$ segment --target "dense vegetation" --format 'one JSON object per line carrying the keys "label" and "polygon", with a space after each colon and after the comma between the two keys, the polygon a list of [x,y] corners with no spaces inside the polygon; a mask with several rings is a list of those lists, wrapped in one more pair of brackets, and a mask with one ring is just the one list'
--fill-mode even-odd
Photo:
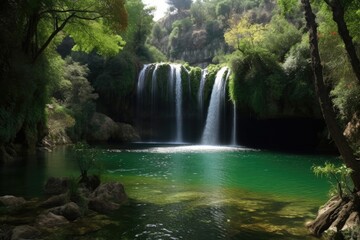
{"label": "dense vegetation", "polygon": [[[232,72],[228,86],[229,100],[236,104],[237,112],[252,119],[297,118],[324,119],[347,168],[342,168],[351,178],[354,186],[346,193],[358,208],[356,193],[360,190],[360,166],[358,160],[360,153],[360,63],[359,59],[360,45],[360,2],[353,0],[320,0],[314,1],[302,0],[302,9],[297,1],[253,0],[167,0],[170,7],[164,18],[154,23],[152,13],[154,9],[146,7],[141,0],[105,0],[101,1],[9,0],[0,2],[0,162],[12,159],[21,151],[34,152],[37,146],[62,144],[86,140],[91,128],[90,124],[95,112],[101,112],[118,122],[134,123],[134,98],[137,76],[144,63],[173,61],[182,63],[184,107],[195,106],[202,67],[207,67],[209,81],[206,82],[204,96],[208,99],[216,73],[223,65],[229,66]],[[170,65],[165,63],[158,70],[160,84],[164,87]],[[338,171],[332,167],[314,168],[320,175]],[[163,105],[167,105],[168,93],[163,91],[160,96]]]}
{"label": "dense vegetation", "polygon": [[[304,20],[301,9],[283,1],[276,2],[267,0],[251,1],[240,0],[206,1],[167,1],[171,6],[166,16],[155,24],[152,19],[152,8],[146,8],[140,0],[117,1],[103,2],[86,1],[81,3],[65,2],[61,4],[51,1],[29,1],[25,3],[10,1],[2,2],[1,23],[2,36],[8,36],[1,39],[1,73],[2,78],[0,118],[1,122],[1,151],[4,158],[14,153],[16,147],[11,143],[18,143],[30,150],[46,136],[56,142],[85,139],[89,121],[95,111],[104,113],[117,121],[133,122],[134,114],[132,106],[137,75],[143,63],[171,60],[186,61],[191,65],[206,66],[210,64],[226,64],[231,67],[232,74],[229,86],[229,98],[235,103],[240,113],[258,118],[295,117],[321,118],[320,110],[315,96]],[[347,125],[346,132],[354,150],[358,151],[359,140],[354,128],[359,118],[359,88],[356,75],[338,33],[337,26],[332,19],[332,9],[320,1],[315,6],[319,21],[319,43],[326,81],[332,89],[331,98],[337,110],[339,122],[343,130]],[[360,36],[356,23],[359,19],[357,1],[347,1],[345,7],[345,20],[355,44]],[[197,78],[201,75],[200,69],[187,66],[190,75],[192,92],[191,101],[196,101]]]}

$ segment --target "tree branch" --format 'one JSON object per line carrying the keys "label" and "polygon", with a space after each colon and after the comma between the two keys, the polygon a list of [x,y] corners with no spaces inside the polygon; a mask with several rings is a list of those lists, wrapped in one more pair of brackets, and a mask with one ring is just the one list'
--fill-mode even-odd
{"label": "tree branch", "polygon": [[98,11],[90,10],[71,9],[62,10],[52,9],[48,9],[50,10],[46,10],[39,13],[39,15],[47,14],[50,13],[50,14],[53,13],[94,13],[101,14]]}
{"label": "tree branch", "polygon": [[71,15],[66,18],[60,26],[55,29],[45,42],[35,54],[35,56],[33,58],[33,62],[37,61],[36,60],[43,52],[54,38],[61,30],[65,27],[69,20],[75,16],[75,13],[72,13]]}

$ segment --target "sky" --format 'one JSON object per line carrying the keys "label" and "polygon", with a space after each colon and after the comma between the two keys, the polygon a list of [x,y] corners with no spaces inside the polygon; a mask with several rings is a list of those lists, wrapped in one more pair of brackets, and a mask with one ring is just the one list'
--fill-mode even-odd
{"label": "sky", "polygon": [[168,7],[167,3],[166,5],[166,0],[142,0],[144,4],[149,5],[147,6],[152,6],[156,7],[156,10],[154,14],[154,20],[156,21],[162,17],[163,17]]}

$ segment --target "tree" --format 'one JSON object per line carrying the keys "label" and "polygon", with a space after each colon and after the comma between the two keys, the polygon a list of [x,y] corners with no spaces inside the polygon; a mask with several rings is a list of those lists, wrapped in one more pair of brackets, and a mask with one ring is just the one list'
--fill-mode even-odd
{"label": "tree", "polygon": [[203,3],[199,0],[198,0],[192,4],[190,10],[191,15],[192,19],[192,20],[196,25],[196,26],[200,27],[205,23],[206,19],[206,14]]}
{"label": "tree", "polygon": [[225,33],[224,37],[227,44],[241,51],[246,50],[249,46],[252,47],[263,39],[263,34],[265,27],[261,24],[251,23],[249,15],[245,15],[238,21],[234,16],[230,20],[230,29]]}
{"label": "tree", "polygon": [[38,58],[61,31],[65,31],[73,37],[77,45],[78,49],[90,51],[97,47],[99,51],[107,54],[118,51],[123,43],[122,39],[118,34],[120,30],[124,30],[127,25],[127,13],[124,4],[125,0],[117,0],[113,1],[109,0],[97,1],[93,0],[81,1],[66,1],[36,0],[30,0],[19,4],[20,11],[23,12],[24,24],[20,27],[25,34],[22,37],[22,50],[31,57],[34,62]]}
{"label": "tree", "polygon": [[152,13],[155,9],[151,7],[146,7],[141,0],[127,0],[126,5],[125,5],[129,15],[128,20],[128,26],[126,31],[124,35],[124,38],[127,43],[126,47],[136,53],[140,48],[144,46],[146,40],[151,31],[153,23],[153,18]]}
{"label": "tree", "polygon": [[336,23],[338,28],[338,32],[341,37],[343,41],[350,60],[351,65],[359,83],[360,85],[360,62],[353,42],[348,29],[347,25],[345,21],[345,15],[344,6],[346,3],[350,4],[356,1],[350,0],[345,1],[335,0],[324,0],[329,7],[330,7],[332,11],[333,19]]}
{"label": "tree", "polygon": [[117,54],[125,43],[118,34],[127,27],[127,13],[124,5],[126,0],[104,0],[100,1],[92,0],[77,1],[69,0],[62,1],[48,0],[30,0],[26,1],[14,0],[1,2],[0,19],[0,35],[8,37],[0,39],[0,81],[1,85],[0,94],[0,161],[4,159],[10,159],[8,153],[13,151],[10,143],[16,141],[34,152],[36,143],[46,134],[45,104],[49,102],[47,90],[50,81],[53,77],[51,73],[56,69],[51,65],[56,56],[55,47],[65,36],[70,35],[76,41],[75,49],[89,52],[96,49],[98,53],[105,55]]}
{"label": "tree", "polygon": [[310,45],[312,65],[315,83],[316,92],[319,99],[320,105],[323,115],[325,121],[327,125],[329,131],[341,155],[346,166],[353,170],[351,177],[357,192],[360,190],[360,165],[354,156],[353,151],[350,147],[338,124],[336,120],[336,115],[323,78],[323,68],[321,62],[318,45],[317,30],[317,25],[315,20],[315,16],[312,10],[309,0],[301,0],[302,4],[304,8],[307,25],[309,31]]}

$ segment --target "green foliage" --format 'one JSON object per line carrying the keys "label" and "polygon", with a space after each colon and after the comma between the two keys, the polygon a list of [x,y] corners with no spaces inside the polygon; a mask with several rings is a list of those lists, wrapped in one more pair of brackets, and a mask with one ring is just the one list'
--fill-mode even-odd
{"label": "green foliage", "polygon": [[85,138],[86,133],[88,129],[89,123],[92,116],[95,111],[95,105],[94,101],[98,96],[97,94],[93,93],[94,89],[90,84],[86,77],[88,73],[89,69],[85,66],[73,61],[71,58],[67,58],[66,61],[64,76],[71,84],[71,87],[65,89],[63,93],[61,94],[65,96],[64,102],[65,106],[71,111],[71,114],[75,120],[75,124],[72,128],[68,129],[68,133],[73,140],[77,141]]}
{"label": "green foliage", "polygon": [[340,111],[341,116],[346,122],[350,121],[354,114],[355,113],[359,112],[360,106],[360,87],[353,79],[349,80],[347,79],[343,79],[345,80],[339,82],[331,93],[334,97],[333,101],[335,105]]}
{"label": "green foliage", "polygon": [[[139,50],[144,47],[147,38],[151,31],[153,24],[153,18],[152,13],[155,9],[146,7],[141,0],[127,0],[125,6],[127,10],[128,14],[128,26],[124,34],[122,34],[127,44],[125,48],[139,55]],[[156,32],[161,35],[161,28],[160,32]],[[158,34],[157,39],[160,39]]]}
{"label": "green foliage", "polygon": [[302,116],[321,116],[319,104],[316,98],[314,90],[313,75],[310,63],[309,48],[307,38],[303,38],[302,42],[293,46],[290,50],[286,57],[283,67],[288,79],[288,83],[286,87],[285,96],[286,111],[290,114],[294,115],[296,114]]}
{"label": "green foliage", "polygon": [[352,171],[349,167],[348,169],[344,164],[337,166],[336,165],[332,163],[327,162],[322,166],[314,166],[313,165],[312,170],[316,176],[319,176],[328,178],[333,187],[330,191],[329,194],[333,196],[334,195],[338,195],[342,198],[351,196],[353,187],[352,182],[350,178],[350,175]]}
{"label": "green foliage", "polygon": [[281,68],[275,60],[272,55],[260,49],[249,49],[246,54],[239,52],[234,53],[230,59],[231,65],[231,69],[233,73],[229,85],[230,97],[232,101],[237,103],[237,107],[243,111],[249,112],[249,111],[260,117],[263,116],[275,116],[282,113],[282,103],[286,82],[286,76]]}
{"label": "green foliage", "polygon": [[223,16],[227,18],[229,17],[231,10],[231,8],[229,4],[228,5],[228,1],[224,0],[226,1],[223,1],[219,2],[216,6],[216,15],[219,16]]}
{"label": "green foliage", "polygon": [[246,51],[249,47],[253,47],[262,41],[264,37],[264,32],[265,28],[263,24],[251,23],[250,15],[244,15],[239,21],[234,17],[230,19],[230,28],[224,35],[225,40],[227,44],[235,49],[242,51]]}
{"label": "green foliage", "polygon": [[80,178],[86,178],[88,175],[90,171],[91,171],[96,174],[100,175],[101,171],[101,167],[100,163],[98,159],[99,151],[90,147],[89,145],[83,142],[78,142],[72,146],[72,150],[71,152],[76,160],[80,173]]}
{"label": "green foliage", "polygon": [[159,49],[152,45],[146,44],[142,49],[142,51],[140,55],[141,60],[145,62],[166,62],[167,58],[166,57]]}
{"label": "green foliage", "polygon": [[261,43],[262,46],[270,52],[277,56],[280,61],[283,61],[286,53],[289,51],[292,46],[300,42],[302,34],[296,27],[287,21],[287,20],[280,16],[274,16],[271,21],[267,26],[266,24],[266,29],[264,33],[264,37]]}
{"label": "green foliage", "polygon": [[75,40],[76,44],[73,48],[74,51],[80,51],[84,52],[89,53],[95,49],[100,55],[109,56],[113,56],[117,54],[121,50],[122,50],[126,42],[118,35],[111,34],[111,30],[102,24],[98,22],[86,22],[82,24],[82,28],[88,29],[84,32],[82,31],[76,26],[69,26],[67,29],[71,37]]}
{"label": "green foliage", "polygon": [[201,27],[205,22],[207,18],[205,10],[201,1],[199,0],[198,0],[192,4],[190,9],[191,17],[192,22],[198,27]]}
{"label": "green foliage", "polygon": [[55,77],[60,75],[62,68],[57,68],[58,64],[52,64],[57,61],[51,54],[41,57],[36,64],[29,64],[27,57],[20,54],[12,58],[6,59],[11,67],[3,73],[1,80],[0,99],[0,143],[12,142],[20,131],[23,138],[18,138],[19,142],[24,144],[29,147],[34,147],[37,142],[43,137],[45,122],[45,105],[48,101],[48,95],[47,84],[49,80],[53,81]]}
{"label": "green foliage", "polygon": [[283,14],[292,13],[298,8],[299,8],[299,1],[295,0],[278,0],[277,3],[280,9]]}

